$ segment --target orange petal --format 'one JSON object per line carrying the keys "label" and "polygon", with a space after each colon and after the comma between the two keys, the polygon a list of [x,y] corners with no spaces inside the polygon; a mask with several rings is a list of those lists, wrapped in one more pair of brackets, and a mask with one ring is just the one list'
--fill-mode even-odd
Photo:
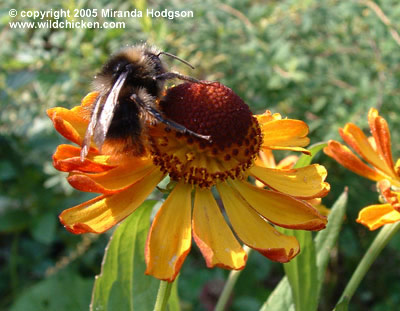
{"label": "orange petal", "polygon": [[194,239],[204,257],[209,268],[217,266],[222,268],[239,270],[244,268],[247,259],[247,255],[238,242],[226,222],[210,190],[203,190],[197,187],[196,191],[193,214],[193,231]]}
{"label": "orange petal", "polygon": [[159,279],[172,282],[176,277],[191,247],[191,185],[183,183],[178,183],[163,204],[155,217],[150,230],[146,244],[145,254],[145,258],[147,266],[146,273]]}
{"label": "orange petal", "polygon": [[80,159],[80,154],[81,148],[75,146],[63,144],[58,146],[56,151],[53,156],[53,164],[56,169],[61,171],[68,172],[74,171],[85,172],[90,172],[94,173],[103,172],[111,169],[115,167],[109,160],[110,157],[106,155],[96,155],[90,152],[83,162]]}
{"label": "orange petal", "polygon": [[384,178],[384,176],[361,161],[350,149],[336,141],[332,140],[328,142],[328,146],[324,148],[325,155],[326,154],[334,159],[343,166],[348,169],[359,175],[374,181],[378,181]]}
{"label": "orange petal", "polygon": [[386,224],[393,223],[400,221],[400,213],[393,209],[393,207],[389,204],[380,204],[368,206],[362,209],[359,213],[359,215],[356,221],[360,223],[369,228],[370,231],[375,230]]}
{"label": "orange petal", "polygon": [[276,120],[269,122],[264,123],[261,125],[261,129],[264,136],[263,141],[262,147],[267,147],[273,149],[280,149],[280,147],[303,147],[309,144],[309,138],[307,137],[309,130],[307,125],[305,122],[298,120],[286,119],[281,120]]}
{"label": "orange petal", "polygon": [[241,196],[226,183],[219,183],[217,187],[225,207],[226,212],[234,230],[240,239],[251,248],[255,249],[268,258],[274,261],[281,262],[288,262],[300,252],[298,241],[294,237],[284,235],[276,230],[252,208],[248,204]]}
{"label": "orange petal", "polygon": [[369,142],[368,139],[362,131],[362,130],[352,123],[348,123],[343,130],[339,129],[340,134],[345,142],[358,153],[360,154],[363,159],[384,173],[391,177],[394,177],[393,167],[389,167],[385,161],[378,154],[373,148]]}
{"label": "orange petal", "polygon": [[62,135],[69,140],[79,145],[81,145],[89,122],[91,111],[92,110],[88,107],[93,104],[99,94],[96,92],[90,92],[87,96],[83,98],[81,105],[75,107],[70,110],[65,108],[59,107],[52,108],[47,110],[47,113],[51,120],[52,120],[56,130]]}
{"label": "orange petal", "polygon": [[271,222],[284,228],[308,230],[320,230],[326,227],[327,218],[319,214],[311,205],[306,202],[281,193],[256,187],[246,182],[236,181],[231,181],[234,187],[245,201],[261,215]]}
{"label": "orange petal", "polygon": [[57,111],[49,112],[48,110],[48,114],[51,115],[51,118],[54,126],[57,131],[63,136],[67,139],[76,144],[81,145],[83,140],[87,125],[87,122],[70,112],[72,111],[62,108],[58,107],[52,109]]}
{"label": "orange petal", "polygon": [[123,162],[118,166],[110,170],[96,174],[76,173],[72,172],[68,178],[68,182],[75,188],[82,191],[109,194],[119,192],[140,180],[155,170],[155,166],[153,164],[151,159],[147,158],[136,158],[132,157],[130,161]]}
{"label": "orange petal", "polygon": [[103,195],[91,200],[71,208],[63,211],[59,217],[62,224],[71,232],[77,234],[92,232],[93,233],[101,233],[106,231],[136,210],[154,189],[164,175],[157,170],[131,186],[124,191],[114,195],[108,196]]}
{"label": "orange petal", "polygon": [[300,198],[308,199],[325,196],[329,191],[330,187],[328,183],[324,182],[327,175],[326,169],[322,166],[317,164],[313,164],[302,168],[294,169],[286,169],[288,170],[260,167],[255,165],[250,169],[250,173],[257,179],[264,183],[270,188],[286,194]]}
{"label": "orange petal", "polygon": [[90,106],[92,106],[95,102],[98,96],[99,96],[99,92],[94,91],[89,93],[82,99],[81,104],[80,106],[76,106],[71,109],[73,112],[84,116],[85,119],[89,119],[90,117],[91,110]]}
{"label": "orange petal", "polygon": [[390,131],[387,123],[385,119],[379,116],[378,110],[371,108],[368,115],[368,120],[371,131],[377,145],[377,149],[386,162],[389,168],[393,168],[394,164],[391,151],[391,144]]}
{"label": "orange petal", "polygon": [[391,204],[391,205],[396,211],[400,212],[400,192],[398,192],[392,191],[390,182],[387,180],[383,180],[378,182],[378,187],[381,194],[384,198],[386,202],[387,203]]}

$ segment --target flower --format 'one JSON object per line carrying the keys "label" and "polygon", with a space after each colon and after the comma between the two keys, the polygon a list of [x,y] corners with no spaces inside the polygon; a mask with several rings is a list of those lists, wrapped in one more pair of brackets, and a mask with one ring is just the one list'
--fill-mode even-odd
{"label": "flower", "polygon": [[[308,144],[308,126],[302,121],[281,118],[279,114],[266,113],[256,116],[252,115],[247,105],[230,89],[218,83],[208,84],[195,84],[185,83],[168,89],[166,95],[159,105],[166,117],[199,134],[211,136],[212,142],[174,131],[161,123],[147,124],[147,155],[138,158],[128,154],[107,154],[107,147],[100,152],[93,143],[85,160],[80,162],[80,147],[64,144],[59,146],[53,156],[54,167],[59,170],[69,172],[68,182],[78,190],[102,194],[89,201],[63,211],[59,217],[66,229],[76,234],[90,232],[102,234],[136,210],[167,174],[175,185],[153,220],[146,243],[145,256],[147,267],[146,273],[163,280],[174,281],[191,247],[192,237],[206,260],[207,266],[238,270],[244,268],[248,256],[237,239],[274,261],[287,262],[299,253],[300,249],[295,237],[284,235],[275,229],[274,225],[292,229],[322,230],[328,221],[304,200],[322,197],[328,193],[330,185],[325,182],[326,171],[322,166],[315,164],[299,169],[282,169],[270,168],[259,165],[256,156],[261,149],[282,149],[308,152],[303,147]],[[97,93],[89,93],[80,105],[69,110],[59,107],[48,110],[48,114],[58,132],[77,145],[82,144],[90,114],[90,106],[96,101]],[[231,227],[227,223],[213,193],[213,189],[218,192]],[[249,182],[249,175],[268,185],[269,189],[258,188]]]}
{"label": "flower", "polygon": [[351,123],[346,124],[344,129],[339,129],[339,132],[344,141],[356,152],[360,155],[364,162],[359,158],[347,147],[334,140],[329,141],[327,146],[324,150],[324,152],[345,167],[359,175],[377,182],[378,188],[386,203],[364,207],[360,212],[356,221],[366,226],[371,230],[379,228],[385,224],[396,222],[400,220],[400,192],[394,189],[399,189],[400,185],[400,159],[394,164],[391,151],[391,146],[390,131],[387,123],[385,119],[381,117],[376,109],[370,108],[368,115],[368,121],[372,136],[368,138],[359,127]]}

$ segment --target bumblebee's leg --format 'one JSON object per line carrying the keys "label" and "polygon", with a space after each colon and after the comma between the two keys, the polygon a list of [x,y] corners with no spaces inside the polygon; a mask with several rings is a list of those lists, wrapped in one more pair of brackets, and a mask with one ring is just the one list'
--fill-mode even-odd
{"label": "bumblebee's leg", "polygon": [[176,78],[184,81],[188,81],[193,83],[206,84],[212,84],[216,82],[212,81],[205,81],[196,79],[192,77],[181,74],[177,72],[171,71],[156,76],[152,79],[157,80],[168,80]]}
{"label": "bumblebee's leg", "polygon": [[161,122],[177,131],[182,133],[185,134],[189,134],[191,135],[208,141],[211,142],[211,137],[207,135],[203,135],[196,133],[177,123],[169,119],[164,118],[162,115],[158,110],[151,106],[145,103],[135,94],[133,94],[130,98],[154,117],[160,122]]}

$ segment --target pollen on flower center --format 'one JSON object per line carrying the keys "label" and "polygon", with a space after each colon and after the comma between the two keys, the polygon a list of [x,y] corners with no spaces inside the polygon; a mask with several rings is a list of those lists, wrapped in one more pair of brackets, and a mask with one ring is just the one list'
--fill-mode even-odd
{"label": "pollen on flower center", "polygon": [[211,141],[201,139],[189,134],[183,134],[175,131],[162,124],[158,124],[150,129],[149,139],[154,163],[158,166],[174,180],[180,180],[203,187],[210,187],[219,181],[223,181],[229,178],[241,178],[245,176],[244,172],[253,164],[254,157],[259,151],[262,139],[260,129],[248,106],[229,88],[219,83],[205,84],[185,83],[169,89],[165,97],[160,103],[160,110],[164,112],[166,117],[182,125],[196,133],[211,136]]}

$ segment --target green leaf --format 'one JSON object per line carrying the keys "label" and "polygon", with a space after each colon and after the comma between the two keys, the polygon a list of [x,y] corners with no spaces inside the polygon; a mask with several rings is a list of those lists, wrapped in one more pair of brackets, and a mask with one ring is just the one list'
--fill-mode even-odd
{"label": "green leaf", "polygon": [[168,303],[168,311],[180,311],[180,304],[178,292],[178,278],[177,278],[174,283],[172,287],[171,292]]}
{"label": "green leaf", "polygon": [[[4,213],[0,213],[0,232],[16,232],[21,231],[27,228],[31,224],[32,220],[30,216],[26,211],[20,210],[16,210],[8,209],[10,210],[5,210],[5,212]],[[2,201],[3,197],[0,197],[0,208]],[[6,200],[7,198],[3,199]]]}
{"label": "green leaf", "polygon": [[336,201],[332,207],[330,212],[328,216],[328,223],[326,228],[318,233],[315,239],[315,246],[318,251],[317,257],[318,275],[319,282],[318,283],[318,296],[320,293],[325,274],[327,265],[330,257],[331,251],[335,245],[339,235],[346,211],[346,207],[348,195],[347,187]]}
{"label": "green leaf", "polygon": [[288,263],[284,264],[285,273],[288,278],[292,291],[294,303],[297,311],[312,311],[317,309],[318,301],[317,291],[318,287],[318,280],[316,260],[316,254],[312,237],[312,233],[308,231],[290,230],[286,229],[282,232],[288,235],[294,235],[300,243],[301,253]]}
{"label": "green leaf", "polygon": [[304,154],[300,157],[295,166],[295,168],[306,167],[304,166],[310,165],[312,160],[318,152],[322,150],[326,145],[327,147],[327,143],[325,143],[321,142],[313,145],[308,148],[308,149],[311,153],[311,155],[308,155]]}
{"label": "green leaf", "polygon": [[57,219],[53,213],[47,213],[40,215],[34,221],[34,223],[31,229],[31,232],[35,240],[48,245],[54,241],[56,231]]}
{"label": "green leaf", "polygon": [[[312,233],[307,231],[297,231],[284,229],[283,232],[288,235],[294,235],[299,241],[301,248],[301,253],[294,259],[290,262],[284,265],[285,273],[288,278],[294,299],[293,301],[296,307],[296,310],[316,310],[318,305],[318,281],[316,255],[314,245],[312,238]],[[316,154],[326,146],[326,143],[319,143],[308,148],[312,155],[302,155],[297,162],[295,166],[297,168],[309,165]]]}
{"label": "green leaf", "polygon": [[337,304],[333,311],[348,311],[349,300],[347,298],[343,299],[339,304]]}
{"label": "green leaf", "polygon": [[93,290],[91,306],[92,311],[100,310],[104,311],[120,310],[118,311],[131,310],[139,311],[142,310],[147,311],[153,309],[157,294],[159,280],[144,274],[146,268],[144,258],[144,250],[146,239],[150,224],[150,215],[153,207],[157,201],[147,201],[123,222],[119,225],[113,234],[107,247],[103,261],[101,273],[96,279]]}
{"label": "green leaf", "polygon": [[27,290],[19,297],[10,310],[15,311],[37,310],[56,311],[81,310],[87,310],[90,300],[90,291],[93,281],[90,279],[84,279],[78,276],[74,271],[67,270],[56,274],[44,280],[39,282]]}
{"label": "green leaf", "polygon": [[[329,258],[329,254],[336,243],[343,222],[347,200],[347,190],[345,190],[332,207],[328,219],[328,223],[326,228],[318,233],[314,241],[317,252],[316,260],[317,264],[318,287],[316,291],[317,293],[317,301],[319,296]],[[283,311],[294,310],[294,305],[293,298],[289,282],[287,277],[284,277],[271,294],[260,310],[261,311]]]}
{"label": "green leaf", "polygon": [[289,282],[287,277],[285,276],[279,283],[275,288],[261,308],[260,311],[294,311],[294,307],[292,294]]}

